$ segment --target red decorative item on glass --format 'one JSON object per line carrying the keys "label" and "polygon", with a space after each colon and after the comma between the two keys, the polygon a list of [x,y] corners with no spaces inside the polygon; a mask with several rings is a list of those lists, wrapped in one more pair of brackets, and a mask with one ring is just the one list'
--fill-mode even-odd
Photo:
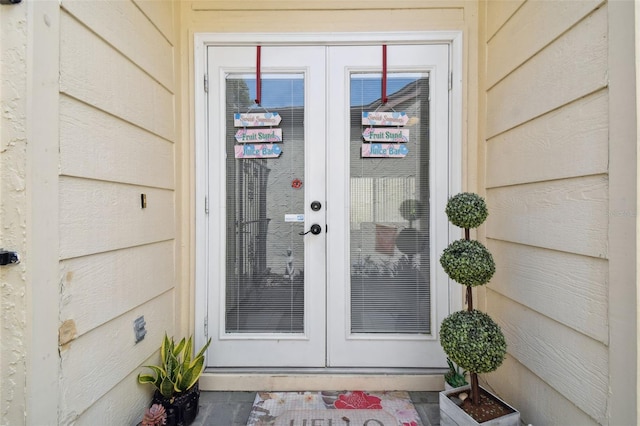
{"label": "red decorative item on glass", "polygon": [[302,187],[302,181],[299,179],[294,179],[292,182],[291,186],[295,189],[298,189]]}

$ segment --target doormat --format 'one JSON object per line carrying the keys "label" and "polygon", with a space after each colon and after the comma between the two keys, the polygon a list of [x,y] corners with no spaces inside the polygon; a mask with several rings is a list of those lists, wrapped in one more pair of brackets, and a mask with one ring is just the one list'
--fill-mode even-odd
{"label": "doormat", "polygon": [[343,391],[341,392],[259,392],[256,396],[247,426],[404,426],[423,426],[423,425],[407,391],[382,392]]}

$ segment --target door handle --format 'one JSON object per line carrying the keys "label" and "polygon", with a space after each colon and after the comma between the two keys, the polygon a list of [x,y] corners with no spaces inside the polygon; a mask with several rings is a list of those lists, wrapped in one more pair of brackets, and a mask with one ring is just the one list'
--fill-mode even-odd
{"label": "door handle", "polygon": [[313,233],[311,234],[316,235],[321,234],[322,230],[321,226],[317,224],[313,224],[308,231],[304,232],[300,232],[299,235],[305,235],[309,233]]}

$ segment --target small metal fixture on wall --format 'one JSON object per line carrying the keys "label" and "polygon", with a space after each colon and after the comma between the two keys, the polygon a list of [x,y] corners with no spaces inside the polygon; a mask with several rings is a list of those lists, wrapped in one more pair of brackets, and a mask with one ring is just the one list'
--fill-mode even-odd
{"label": "small metal fixture on wall", "polygon": [[146,321],[144,320],[144,316],[139,316],[141,317],[136,318],[134,322],[135,343],[137,343],[144,339],[145,335],[147,334],[146,325]]}
{"label": "small metal fixture on wall", "polygon": [[20,263],[20,258],[18,252],[8,251],[0,248],[0,266],[2,266],[16,264]]}
{"label": "small metal fixture on wall", "polygon": [[21,2],[21,0],[0,0],[0,4],[7,5],[13,4],[17,4]]}

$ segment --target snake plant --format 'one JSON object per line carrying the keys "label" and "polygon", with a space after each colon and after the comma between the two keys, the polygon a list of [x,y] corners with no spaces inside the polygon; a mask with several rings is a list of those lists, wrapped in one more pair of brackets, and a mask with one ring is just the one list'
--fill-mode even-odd
{"label": "snake plant", "polygon": [[193,343],[192,335],[188,340],[183,337],[176,346],[173,337],[169,338],[165,333],[160,351],[161,361],[161,365],[158,366],[154,365],[143,366],[152,370],[154,374],[139,374],[138,379],[139,383],[149,383],[154,385],[165,398],[171,398],[176,394],[184,392],[188,390],[196,384],[204,369],[204,354],[211,342],[211,338],[192,359]]}

